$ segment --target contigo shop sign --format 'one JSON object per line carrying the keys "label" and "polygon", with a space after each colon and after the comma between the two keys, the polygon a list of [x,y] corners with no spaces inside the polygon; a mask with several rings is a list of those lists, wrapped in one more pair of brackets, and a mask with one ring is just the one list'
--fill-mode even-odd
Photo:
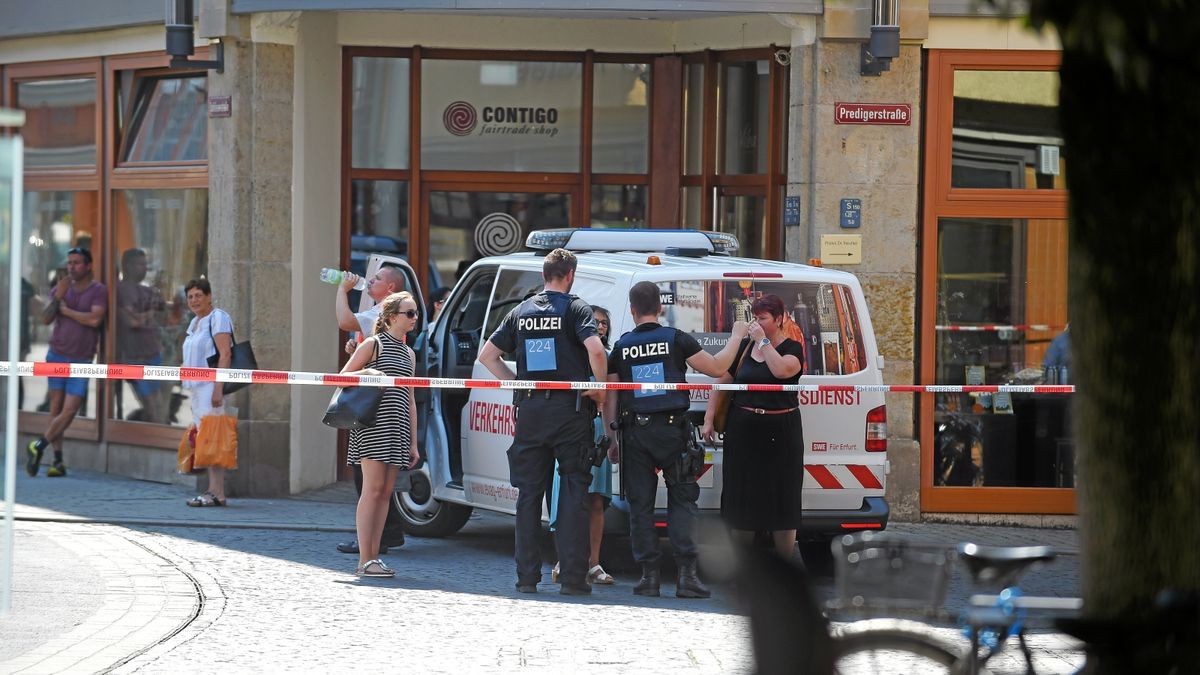
{"label": "contigo shop sign", "polygon": [[911,106],[907,104],[885,104],[845,103],[840,102],[835,103],[834,114],[836,124],[894,125],[911,125]]}
{"label": "contigo shop sign", "polygon": [[484,106],[478,110],[472,103],[465,101],[456,101],[448,104],[443,114],[443,122],[447,131],[455,136],[486,135],[538,135],[554,138],[559,132],[557,125],[559,113],[557,108],[548,107],[496,106]]}

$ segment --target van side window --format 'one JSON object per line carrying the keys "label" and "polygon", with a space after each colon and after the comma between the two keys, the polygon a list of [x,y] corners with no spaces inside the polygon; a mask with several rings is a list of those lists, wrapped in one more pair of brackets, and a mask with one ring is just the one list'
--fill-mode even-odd
{"label": "van side window", "polygon": [[483,325],[494,278],[494,273],[488,271],[476,275],[470,280],[461,300],[456,299],[455,305],[447,309],[449,316],[449,334],[454,357],[455,365],[469,368],[476,358],[481,340],[481,329]]}
{"label": "van side window", "polygon": [[[509,312],[525,299],[543,288],[544,282],[540,271],[508,269],[502,269],[495,287],[495,294],[488,313],[487,324],[483,333],[484,339],[489,338]],[[505,358],[511,360],[515,357],[511,354],[506,354]]]}
{"label": "van side window", "polygon": [[864,370],[867,365],[860,318],[851,289],[845,285],[791,281],[688,281],[658,282],[664,310],[659,323],[691,333],[705,350],[715,353],[726,344],[732,324],[735,320],[753,321],[752,303],[767,293],[778,296],[784,302],[783,331],[788,337],[804,344],[806,352],[805,373],[809,375],[846,375]]}

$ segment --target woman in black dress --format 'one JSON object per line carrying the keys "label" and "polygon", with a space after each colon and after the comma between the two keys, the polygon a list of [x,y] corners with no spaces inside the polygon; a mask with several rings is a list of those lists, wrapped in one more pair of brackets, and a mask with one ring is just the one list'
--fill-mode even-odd
{"label": "woman in black dress", "polygon": [[[796,392],[733,392],[724,433],[722,515],[732,529],[771,532],[777,553],[786,559],[792,559],[802,515],[801,498],[804,473],[802,423]],[[752,304],[751,309],[755,319],[733,365],[718,382],[745,384],[796,384],[803,372],[804,346],[786,337],[782,329],[784,306],[778,295],[764,295]],[[711,442],[715,436],[713,425],[715,406],[710,400],[702,430],[703,436]]]}

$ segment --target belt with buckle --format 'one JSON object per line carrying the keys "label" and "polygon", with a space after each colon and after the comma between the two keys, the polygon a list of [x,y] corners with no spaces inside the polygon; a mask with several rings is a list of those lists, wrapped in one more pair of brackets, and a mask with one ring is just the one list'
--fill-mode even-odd
{"label": "belt with buckle", "polygon": [[760,415],[773,415],[790,413],[799,409],[799,406],[783,409],[767,409],[743,406],[738,406],[739,408],[752,413]]}

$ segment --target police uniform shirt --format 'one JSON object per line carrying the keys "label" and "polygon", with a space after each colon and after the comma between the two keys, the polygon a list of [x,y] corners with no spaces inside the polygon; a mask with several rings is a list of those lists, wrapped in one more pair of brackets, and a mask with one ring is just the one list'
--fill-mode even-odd
{"label": "police uniform shirt", "polygon": [[[666,382],[686,383],[687,359],[703,350],[698,341],[691,334],[673,329],[674,335],[670,350],[677,377],[667,377]],[[608,358],[608,373],[620,375],[622,371],[623,361],[627,358],[631,360],[650,355],[646,354],[633,355],[624,353],[628,336],[660,329],[663,327],[656,322],[648,322],[639,325],[620,339],[614,346]],[[667,392],[633,392],[621,391],[621,404],[626,407],[639,394],[646,396],[665,394]],[[652,351],[656,348],[652,344],[642,345],[643,350]],[[688,407],[688,403],[684,402],[682,408]]]}
{"label": "police uniform shirt", "polygon": [[[567,381],[587,381],[592,373],[587,351],[583,344],[587,338],[598,335],[593,312],[589,304],[575,296],[554,291],[543,291],[530,297],[508,314],[488,340],[503,352],[516,355],[518,378],[525,379]],[[541,324],[537,326],[526,325],[525,328],[544,328],[538,334],[548,336],[554,331],[559,338],[548,344],[541,340],[523,338],[520,324],[532,311]],[[544,312],[550,304],[567,304],[561,327],[550,328],[548,321],[552,315]],[[549,354],[545,347],[550,347],[553,351]]]}

